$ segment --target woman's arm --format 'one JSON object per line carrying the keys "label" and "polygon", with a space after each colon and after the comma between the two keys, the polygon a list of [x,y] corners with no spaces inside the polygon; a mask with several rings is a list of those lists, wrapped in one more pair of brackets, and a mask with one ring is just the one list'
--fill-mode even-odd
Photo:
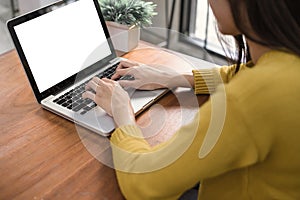
{"label": "woman's arm", "polygon": [[213,93],[218,84],[222,83],[226,83],[230,81],[235,74],[236,65],[226,66],[219,68],[204,69],[194,70],[190,73],[181,74],[169,68],[161,66],[149,67],[151,66],[143,65],[130,61],[122,61],[118,67],[115,74],[113,75],[112,79],[117,79],[122,76],[129,75],[133,76],[136,80],[119,80],[120,85],[124,87],[134,87],[132,88],[151,90],[163,88],[169,88],[184,87],[195,88],[195,94],[208,94]]}
{"label": "woman's arm", "polygon": [[[243,167],[248,166],[258,161],[259,155],[256,146],[247,129],[237,107],[229,102],[230,112],[226,116],[224,127],[217,141],[219,142],[210,144],[212,138],[205,140],[206,136],[214,138],[214,133],[209,133],[208,129],[211,122],[211,101],[209,101],[200,108],[200,114],[196,115],[193,121],[189,124],[183,127],[169,140],[162,144],[152,147],[147,143],[138,127],[134,126],[124,126],[117,129],[112,135],[111,140],[114,162],[117,173],[118,182],[122,192],[127,199],[177,199],[183,192],[192,187],[198,182],[213,177],[217,176],[231,170]],[[209,149],[212,147],[208,154],[199,155],[200,149],[206,152],[205,148]],[[234,128],[231,124],[235,124]],[[223,155],[226,151],[226,156]]]}
{"label": "woman's arm", "polygon": [[[171,89],[177,87],[193,87],[194,82],[192,73],[182,74],[175,71],[170,68],[163,66],[159,65],[151,66],[141,64],[130,61],[121,61],[115,73],[112,77],[113,80],[118,80],[119,84],[124,87],[132,87],[138,89],[148,90],[152,90],[164,88],[168,88]],[[129,75],[134,77],[134,80],[123,80],[118,78]]]}
{"label": "woman's arm", "polygon": [[[127,199],[176,199],[186,190],[190,188],[199,181],[215,176],[219,175],[233,169],[256,163],[259,156],[255,145],[244,122],[236,99],[231,99],[229,94],[226,93],[226,108],[231,111],[226,113],[226,117],[223,128],[217,143],[209,143],[215,139],[215,132],[211,132],[212,136],[207,132],[213,118],[210,110],[217,111],[225,107],[223,104],[217,103],[218,108],[212,110],[211,99],[221,99],[225,96],[220,92],[216,91],[211,97],[210,100],[201,107],[200,112],[191,123],[183,127],[168,141],[159,145],[152,147],[148,144],[139,128],[136,125],[128,95],[116,81],[104,79],[95,78],[87,84],[87,91],[82,96],[92,99],[114,118],[117,126],[118,127],[111,137],[111,144],[113,153],[114,165],[117,171],[117,176],[120,187],[123,193]],[[222,154],[226,151],[226,157]]]}
{"label": "woman's arm", "polygon": [[195,94],[212,94],[215,90],[218,85],[222,83],[227,83],[234,77],[236,68],[236,65],[233,65],[229,66],[223,66],[219,68],[193,70],[194,84],[193,83],[195,90]]}

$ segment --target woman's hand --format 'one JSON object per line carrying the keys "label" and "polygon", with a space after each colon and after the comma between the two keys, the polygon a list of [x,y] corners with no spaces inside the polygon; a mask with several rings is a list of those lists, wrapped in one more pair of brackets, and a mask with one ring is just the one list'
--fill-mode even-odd
{"label": "woman's hand", "polygon": [[169,67],[158,65],[153,66],[153,67],[145,65],[130,61],[121,61],[118,67],[117,66],[116,72],[111,78],[115,80],[123,76],[129,75],[134,77],[134,80],[124,80],[120,79],[118,81],[122,87],[131,87],[136,89],[149,90],[153,90],[157,89],[166,88],[171,89],[177,87],[189,87],[189,88],[194,86],[194,79],[192,73],[188,74],[181,74],[173,70]]}
{"label": "woman's hand", "polygon": [[131,87],[136,89],[149,90],[159,89],[164,88],[168,88],[169,86],[170,80],[176,75],[175,72],[172,72],[171,69],[164,67],[160,66],[152,67],[146,65],[142,65],[135,62],[129,61],[121,61],[119,65],[116,70],[116,72],[111,78],[114,80],[119,78],[123,76],[129,75],[134,77],[134,80],[121,80],[123,79],[118,80],[121,86],[126,87]]}
{"label": "woman's hand", "polygon": [[135,118],[128,94],[119,84],[118,82],[106,78],[100,79],[98,77],[94,77],[86,86],[86,91],[83,95],[83,98],[88,98],[92,100],[99,106],[105,110],[109,115],[113,117],[117,127],[124,125],[135,125]]}

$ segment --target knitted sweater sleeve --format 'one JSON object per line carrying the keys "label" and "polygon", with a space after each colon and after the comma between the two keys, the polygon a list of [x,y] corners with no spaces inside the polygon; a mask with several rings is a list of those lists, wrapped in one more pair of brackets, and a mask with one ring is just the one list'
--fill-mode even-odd
{"label": "knitted sweater sleeve", "polygon": [[[228,171],[250,165],[258,161],[259,157],[255,144],[250,136],[238,109],[233,102],[237,101],[234,99],[230,99],[230,95],[227,95],[227,107],[230,107],[231,112],[226,115],[223,128],[221,132],[217,132],[218,123],[223,120],[219,119],[217,115],[213,115],[212,110],[217,112],[225,106],[218,102],[223,98],[217,87],[216,91],[212,96],[209,101],[205,103],[190,124],[185,125],[178,130],[173,137],[164,143],[151,147],[143,137],[140,129],[135,126],[125,126],[116,129],[111,138],[111,142],[114,164],[120,188],[126,199],[136,200],[143,199],[161,199],[166,200],[177,199],[185,191],[200,181],[217,176]],[[217,107],[213,107],[211,99],[215,99]]]}
{"label": "knitted sweater sleeve", "polygon": [[[230,66],[224,66],[220,68],[204,69],[193,70],[194,79],[195,85],[195,94],[212,94],[219,83],[227,83],[234,77],[236,68],[236,65],[232,65]],[[243,64],[241,67],[243,68]]]}

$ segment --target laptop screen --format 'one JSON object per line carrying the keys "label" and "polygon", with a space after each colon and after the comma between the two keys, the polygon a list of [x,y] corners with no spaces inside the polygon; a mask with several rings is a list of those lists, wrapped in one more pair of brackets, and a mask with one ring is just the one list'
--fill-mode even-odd
{"label": "laptop screen", "polygon": [[41,93],[71,76],[104,58],[112,54],[111,49],[107,41],[106,36],[99,18],[98,13],[93,0],[80,0],[61,6],[56,6],[48,7],[46,13],[17,25],[14,28],[16,34],[40,94]]}

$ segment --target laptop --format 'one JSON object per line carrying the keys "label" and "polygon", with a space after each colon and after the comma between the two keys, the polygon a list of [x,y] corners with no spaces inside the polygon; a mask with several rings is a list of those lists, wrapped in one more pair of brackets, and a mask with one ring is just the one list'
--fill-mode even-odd
{"label": "laptop", "polygon": [[[111,132],[116,128],[113,119],[102,109],[89,99],[82,99],[81,95],[84,91],[86,83],[95,76],[102,77],[109,77],[113,74],[116,67],[122,59],[116,55],[103,17],[97,0],[62,0],[13,19],[7,22],[7,26],[37,101],[44,108],[54,113],[74,122],[103,136],[109,136]],[[167,92],[167,89],[148,91],[128,89],[129,94],[134,111],[136,116],[152,104]]]}

